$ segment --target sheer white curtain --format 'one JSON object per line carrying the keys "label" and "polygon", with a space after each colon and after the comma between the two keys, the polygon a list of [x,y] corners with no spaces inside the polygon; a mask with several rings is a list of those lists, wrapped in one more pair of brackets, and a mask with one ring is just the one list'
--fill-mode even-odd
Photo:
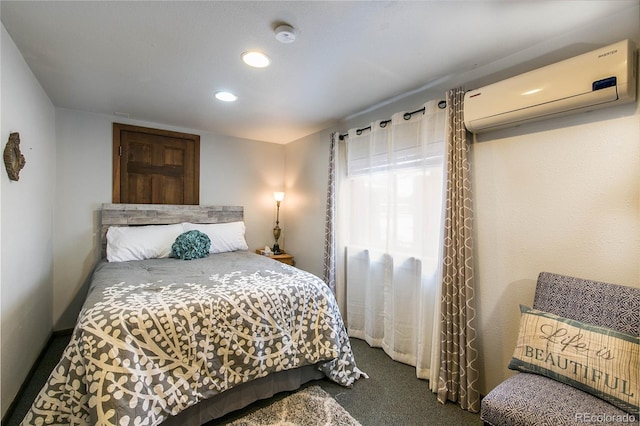
{"label": "sheer white curtain", "polygon": [[439,285],[441,281],[441,257],[443,205],[443,163],[446,112],[438,106],[438,100],[424,104],[424,112],[397,113],[388,121],[372,123],[368,129],[351,129],[346,140],[346,173],[341,177],[338,209],[341,213],[340,230],[346,252],[346,282],[348,331],[351,336],[366,340],[370,345],[383,348],[387,354],[395,360],[416,366],[416,375],[437,384],[439,336],[436,328],[439,315]]}

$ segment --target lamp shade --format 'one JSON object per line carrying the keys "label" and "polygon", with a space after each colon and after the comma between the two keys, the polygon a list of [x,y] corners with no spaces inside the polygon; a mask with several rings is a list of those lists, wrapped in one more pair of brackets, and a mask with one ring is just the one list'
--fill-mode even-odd
{"label": "lamp shade", "polygon": [[279,201],[278,202],[283,200],[285,192],[274,192],[274,197],[275,201]]}

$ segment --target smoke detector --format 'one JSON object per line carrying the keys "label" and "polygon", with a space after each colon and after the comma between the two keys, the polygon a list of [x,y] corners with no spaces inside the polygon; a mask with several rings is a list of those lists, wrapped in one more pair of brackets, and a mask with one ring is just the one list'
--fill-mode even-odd
{"label": "smoke detector", "polygon": [[283,43],[291,43],[295,41],[296,36],[295,31],[293,27],[287,24],[282,24],[277,26],[275,30],[275,36],[277,40]]}

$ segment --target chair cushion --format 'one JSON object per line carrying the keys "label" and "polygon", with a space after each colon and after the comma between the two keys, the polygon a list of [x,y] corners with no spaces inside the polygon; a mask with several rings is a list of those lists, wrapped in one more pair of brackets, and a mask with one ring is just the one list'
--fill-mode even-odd
{"label": "chair cushion", "polygon": [[570,386],[542,376],[526,373],[518,373],[503,382],[491,391],[481,402],[481,419],[485,422],[494,426],[545,425],[554,426],[586,424],[629,425],[639,420],[638,415],[629,414],[598,398]]}

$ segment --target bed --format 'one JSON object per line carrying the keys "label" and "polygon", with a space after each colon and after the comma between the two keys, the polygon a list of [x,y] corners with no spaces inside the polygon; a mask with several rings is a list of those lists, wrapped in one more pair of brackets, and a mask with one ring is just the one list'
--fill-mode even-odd
{"label": "bed", "polygon": [[[22,424],[82,424],[199,425],[281,391],[296,389],[306,382],[324,377],[348,387],[365,374],[357,368],[346,331],[333,294],[320,279],[309,273],[245,250],[243,207],[104,204],[100,213],[103,260],[94,269],[87,296],[68,346],[24,419]],[[189,223],[199,236],[208,234],[207,256],[188,260],[165,256],[166,246]],[[155,245],[165,253],[141,253]]]}

